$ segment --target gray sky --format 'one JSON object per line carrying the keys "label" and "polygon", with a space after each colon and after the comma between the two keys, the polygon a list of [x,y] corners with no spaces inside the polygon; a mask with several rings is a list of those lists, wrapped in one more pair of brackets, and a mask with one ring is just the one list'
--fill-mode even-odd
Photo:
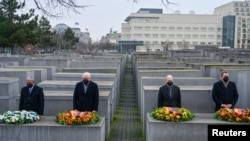
{"label": "gray sky", "polygon": [[[78,10],[82,13],[81,14],[77,14],[70,12],[61,18],[49,18],[50,22],[53,27],[59,23],[64,23],[72,27],[79,27],[84,32],[87,28],[91,36],[94,41],[99,40],[103,36],[110,32],[111,27],[113,31],[121,32],[121,23],[124,23],[125,18],[133,12],[137,12],[141,8],[159,8],[163,9],[163,13],[169,14],[174,12],[178,10],[183,14],[187,14],[191,11],[195,11],[196,14],[212,14],[215,7],[231,2],[233,0],[169,0],[172,2],[176,3],[176,5],[169,5],[168,10],[161,2],[161,0],[137,0],[138,2],[134,4],[133,0],[78,0],[78,3],[82,5],[92,5],[82,10]],[[75,25],[75,21],[79,23],[79,25]],[[238,0],[243,1],[245,0]]]}

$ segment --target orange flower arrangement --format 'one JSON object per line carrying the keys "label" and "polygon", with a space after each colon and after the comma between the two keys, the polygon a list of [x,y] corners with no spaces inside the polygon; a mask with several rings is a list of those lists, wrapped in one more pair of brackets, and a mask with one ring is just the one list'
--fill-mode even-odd
{"label": "orange flower arrangement", "polygon": [[230,122],[237,122],[250,123],[250,109],[242,109],[236,108],[230,109],[226,108],[223,108],[219,109],[219,110],[215,112],[214,117],[217,119]]}
{"label": "orange flower arrangement", "polygon": [[191,120],[195,117],[194,114],[187,109],[183,108],[179,108],[175,109],[177,108],[165,107],[160,107],[162,108],[157,108],[152,111],[152,117],[158,120],[169,121],[178,122]]}
{"label": "orange flower arrangement", "polygon": [[56,122],[63,125],[87,125],[97,123],[100,119],[98,115],[96,113],[92,112],[82,112],[75,110],[70,110],[72,111],[67,111],[60,113],[59,112],[57,116],[56,117]]}

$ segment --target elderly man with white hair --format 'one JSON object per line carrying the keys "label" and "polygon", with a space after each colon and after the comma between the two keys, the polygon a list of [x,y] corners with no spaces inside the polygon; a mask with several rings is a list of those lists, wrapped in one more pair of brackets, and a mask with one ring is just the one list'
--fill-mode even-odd
{"label": "elderly man with white hair", "polygon": [[82,75],[82,81],[78,82],[75,87],[73,97],[73,109],[76,110],[81,111],[96,112],[98,111],[99,99],[99,89],[97,84],[91,80],[91,74],[88,72],[84,72]]}
{"label": "elderly man with white hair", "polygon": [[159,88],[158,97],[157,106],[160,107],[179,107],[180,109],[181,105],[181,92],[179,86],[173,84],[173,76],[171,75],[167,75],[166,78],[166,84],[162,86]]}
{"label": "elderly man with white hair", "polygon": [[22,87],[21,90],[19,104],[19,110],[33,111],[37,113],[39,115],[43,115],[44,111],[44,95],[43,88],[40,87],[36,85],[34,80],[32,76],[30,76],[26,78],[26,86]]}

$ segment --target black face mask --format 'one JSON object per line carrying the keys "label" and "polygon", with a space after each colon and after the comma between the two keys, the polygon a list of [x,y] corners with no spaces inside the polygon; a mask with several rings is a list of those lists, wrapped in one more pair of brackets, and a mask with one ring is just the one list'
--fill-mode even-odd
{"label": "black face mask", "polygon": [[34,84],[30,83],[25,84],[30,88],[33,86],[33,85]]}
{"label": "black face mask", "polygon": [[173,82],[167,82],[168,87],[169,86],[172,86],[173,84]]}
{"label": "black face mask", "polygon": [[90,82],[87,80],[83,80],[84,84],[88,84]]}
{"label": "black face mask", "polygon": [[223,79],[224,82],[228,82],[229,78],[230,77],[225,76]]}

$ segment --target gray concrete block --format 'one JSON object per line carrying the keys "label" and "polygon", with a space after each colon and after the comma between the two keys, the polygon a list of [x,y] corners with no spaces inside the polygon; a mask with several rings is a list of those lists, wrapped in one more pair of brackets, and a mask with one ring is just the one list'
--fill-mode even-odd
{"label": "gray concrete block", "polygon": [[[44,115],[45,116],[56,116],[59,112],[70,111],[68,110],[73,110],[73,91],[44,91],[45,98]],[[100,91],[98,111],[97,113],[101,116],[105,118],[105,134],[108,135],[110,128],[111,116],[113,116],[111,112],[112,108],[111,97],[110,91]],[[20,94],[18,97],[17,95],[16,101],[17,105],[19,104]]]}
{"label": "gray concrete block", "polygon": [[41,81],[46,80],[52,80],[52,76],[55,72],[56,74],[56,67],[54,66],[8,66],[8,68],[21,68],[25,69],[23,68],[38,69],[46,69],[47,74],[46,78]]}
{"label": "gray concrete block", "polygon": [[[198,113],[214,113],[214,103],[212,100],[212,93],[211,95],[212,86],[180,86],[181,92],[181,98],[182,107],[189,109],[191,112]],[[158,93],[160,86],[143,86],[144,91],[143,92],[141,96],[142,101],[141,102],[140,111],[141,115],[141,119],[143,122],[143,129],[145,129],[146,115],[146,113],[150,112],[155,108],[157,107],[157,101]]]}
{"label": "gray concrete block", "polygon": [[38,68],[31,68],[27,66],[25,69],[25,67],[23,68],[17,68],[19,67],[11,68],[5,68],[2,70],[7,71],[18,70],[22,70],[33,71],[34,73],[34,79],[36,83],[41,83],[39,82],[43,81],[47,79],[47,71],[46,69]]}
{"label": "gray concrete block", "polygon": [[[181,122],[175,123],[177,122],[169,122],[156,120],[151,117],[150,113],[147,113],[146,130],[146,134],[145,132],[146,137],[146,141],[198,141],[207,141],[208,139],[208,125],[231,125],[238,124],[240,123],[228,122],[220,121],[214,118],[212,114],[195,113],[195,117],[194,119],[190,121]],[[246,125],[249,123],[242,123],[240,124]]]}
{"label": "gray concrete block", "polygon": [[19,86],[18,86],[20,90],[23,86],[27,85],[26,84],[26,79],[28,76],[32,76],[34,78],[35,75],[34,71],[25,69],[12,69],[0,68],[0,77],[14,77],[19,79]]}
{"label": "gray concrete block", "polygon": [[29,124],[19,125],[6,125],[0,124],[0,135],[1,141],[14,141],[18,140],[23,141],[79,141],[77,140],[86,141],[105,141],[105,125],[104,118],[100,116],[100,120],[97,124],[82,126],[68,126],[60,125],[55,122],[55,117],[53,116],[42,116],[41,120],[37,122]]}
{"label": "gray concrete block", "polygon": [[38,58],[29,58],[28,63],[27,67],[28,66],[55,66],[56,68],[56,70],[57,72],[62,71],[63,68],[67,68],[70,67],[70,60],[68,59],[64,59],[60,58],[62,59],[52,58],[42,58],[36,57]]}

